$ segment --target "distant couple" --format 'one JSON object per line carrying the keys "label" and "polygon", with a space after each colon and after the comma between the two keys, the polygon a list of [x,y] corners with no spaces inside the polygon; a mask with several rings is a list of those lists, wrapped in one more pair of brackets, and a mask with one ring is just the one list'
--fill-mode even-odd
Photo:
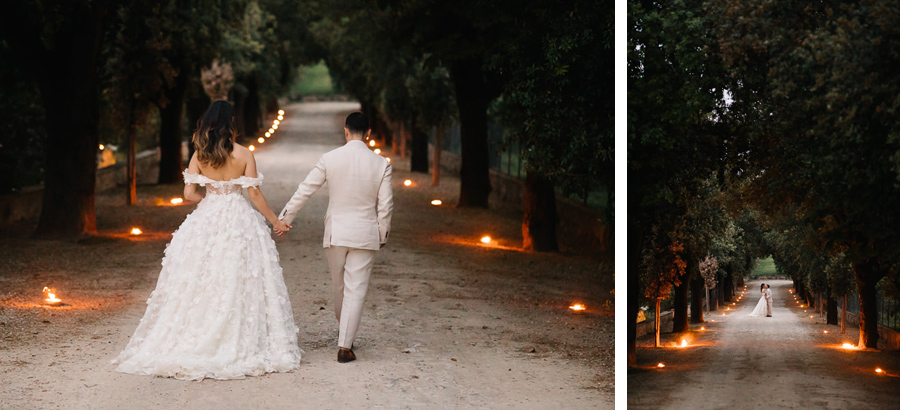
{"label": "distant couple", "polygon": [[[387,241],[392,215],[391,165],[382,157],[369,150],[363,140],[369,136],[368,118],[360,112],[349,114],[344,125],[345,145],[323,155],[277,218],[260,191],[263,175],[258,173],[253,152],[233,141],[236,135],[232,104],[219,100],[212,104],[199,123],[192,140],[196,150],[185,173],[184,198],[199,204],[175,232],[165,251],[157,286],[147,302],[147,309],[127,346],[113,362],[119,372],[190,379],[235,379],[272,372],[290,371],[298,368],[301,357],[292,309],[274,241],[265,219],[280,237],[291,229],[291,222],[307,200],[327,181],[329,188],[329,204],[325,217],[324,246],[332,279],[332,300],[339,325],[337,362],[345,363],[357,359],[352,349],[376,253]],[[256,211],[241,194],[245,187]],[[205,195],[199,192],[197,186],[206,186]]]}
{"label": "distant couple", "polygon": [[763,283],[760,287],[761,297],[756,307],[748,316],[757,317],[772,317],[772,292],[768,284]]}

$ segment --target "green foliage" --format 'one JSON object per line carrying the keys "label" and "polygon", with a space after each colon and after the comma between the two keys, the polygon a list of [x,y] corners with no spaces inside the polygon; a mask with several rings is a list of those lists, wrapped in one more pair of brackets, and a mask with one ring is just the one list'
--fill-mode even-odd
{"label": "green foliage", "polygon": [[602,186],[611,190],[613,186],[613,145],[614,112],[612,22],[612,3],[601,1],[572,1],[561,4],[554,1],[528,1],[523,7],[524,11],[515,17],[515,25],[520,28],[518,35],[512,38],[501,59],[492,60],[493,69],[502,73],[505,85],[501,113],[509,133],[509,140],[525,148],[524,157],[528,170],[553,179],[566,195],[576,193],[582,197]]}
{"label": "green foliage", "polygon": [[687,265],[680,255],[685,251],[683,245],[679,243],[674,234],[661,233],[655,228],[642,249],[641,272],[642,272],[643,296],[649,299],[663,299],[668,297],[674,287],[679,286]]}
{"label": "green foliage", "polygon": [[755,102],[764,119],[750,123],[755,140],[757,167],[763,171],[755,182],[764,206],[813,229],[815,247],[842,252],[854,266],[869,261],[881,266],[875,280],[889,271],[900,253],[900,187],[898,183],[900,140],[897,96],[900,92],[900,80],[895,73],[900,60],[900,27],[896,23],[900,17],[900,1],[868,1],[848,3],[827,1],[814,3],[715,0],[710,2],[711,13],[719,16],[716,29],[725,59],[735,76],[744,80],[743,86],[734,90],[735,102]]}
{"label": "green foliage", "polygon": [[766,257],[766,258],[759,260],[756,267],[751,271],[750,276],[773,276],[780,273],[776,268],[774,259],[771,257]]}
{"label": "green foliage", "polygon": [[299,73],[295,81],[292,86],[289,94],[292,99],[298,99],[303,96],[314,95],[329,95],[334,94],[335,90],[328,68],[322,60],[314,65],[305,66],[298,68]]}

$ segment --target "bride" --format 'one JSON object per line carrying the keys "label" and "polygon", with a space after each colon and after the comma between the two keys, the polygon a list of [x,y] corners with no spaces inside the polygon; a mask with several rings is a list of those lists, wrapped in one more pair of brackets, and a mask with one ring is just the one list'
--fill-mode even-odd
{"label": "bride", "polygon": [[754,317],[767,317],[767,302],[765,296],[765,284],[761,284],[760,290],[761,292],[761,297],[758,303],[752,312],[747,316]]}
{"label": "bride", "polygon": [[[120,372],[141,375],[156,375],[188,380],[215,379],[240,379],[247,375],[289,371],[298,368],[301,357],[293,315],[277,252],[266,219],[278,230],[286,231],[290,228],[273,213],[259,189],[264,177],[257,172],[254,156],[248,149],[233,142],[236,134],[231,103],[218,101],[212,104],[199,123],[192,140],[196,150],[184,175],[184,198],[200,203],[175,232],[166,248],[156,288],[147,301],[148,307],[126,348],[112,361]],[[241,193],[246,188],[251,201],[259,212],[255,211]],[[198,192],[197,185],[206,187],[206,196]]]}

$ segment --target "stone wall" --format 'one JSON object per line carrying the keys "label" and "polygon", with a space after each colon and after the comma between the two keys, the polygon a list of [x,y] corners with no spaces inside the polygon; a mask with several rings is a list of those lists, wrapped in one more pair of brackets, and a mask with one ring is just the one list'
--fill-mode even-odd
{"label": "stone wall", "polygon": [[[610,253],[612,244],[607,244],[605,238],[612,237],[611,232],[606,232],[610,227],[598,211],[587,207],[566,198],[557,197],[557,210],[559,221],[557,232],[561,248],[565,251],[572,251],[580,253]],[[524,181],[508,175],[491,170],[490,177],[493,190],[491,194],[495,199],[520,211],[523,209],[524,188]],[[461,159],[459,155],[444,150],[441,155],[441,168],[445,171],[458,175],[461,164]],[[433,161],[433,145],[429,145],[429,161]]]}
{"label": "stone wall", "polygon": [[[36,221],[40,215],[43,193],[43,186],[33,186],[22,189],[19,193],[0,195],[0,229],[19,223],[30,221]],[[140,152],[136,156],[136,171],[138,184],[152,184],[156,183],[158,176],[159,156],[159,149]],[[127,163],[118,163],[111,166],[97,170],[96,181],[96,191],[101,192],[127,183]]]}
{"label": "stone wall", "polygon": [[[879,346],[885,350],[900,350],[900,333],[890,328],[878,324]],[[859,327],[859,317],[855,314],[847,311],[847,325]],[[838,320],[840,320],[841,311],[839,309],[838,314]]]}
{"label": "stone wall", "polygon": [[[655,330],[654,320],[645,320],[636,324],[636,340],[648,334],[653,334]],[[660,325],[661,333],[671,333],[673,329],[673,311],[670,310],[660,313]]]}

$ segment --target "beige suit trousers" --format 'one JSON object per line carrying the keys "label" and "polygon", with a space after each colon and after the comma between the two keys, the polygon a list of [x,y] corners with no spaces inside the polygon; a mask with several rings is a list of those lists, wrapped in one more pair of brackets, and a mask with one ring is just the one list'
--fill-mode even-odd
{"label": "beige suit trousers", "polygon": [[351,348],[360,324],[366,294],[375,258],[376,251],[338,246],[332,246],[325,249],[332,279],[332,298],[335,308],[335,314],[339,324],[339,330],[338,347]]}

